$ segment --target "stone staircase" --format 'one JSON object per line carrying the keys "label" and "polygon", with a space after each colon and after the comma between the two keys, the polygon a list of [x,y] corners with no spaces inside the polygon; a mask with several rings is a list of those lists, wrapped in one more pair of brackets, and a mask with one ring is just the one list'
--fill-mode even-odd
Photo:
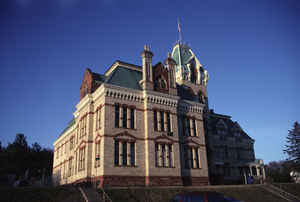
{"label": "stone staircase", "polygon": [[79,189],[83,197],[85,202],[112,202],[112,201],[102,188],[100,188],[100,192],[99,194],[99,189],[97,189],[90,187],[79,187]]}
{"label": "stone staircase", "polygon": [[283,190],[284,189],[281,189],[271,184],[265,184],[267,185],[263,186],[264,189],[286,200],[286,201],[295,202],[300,202],[300,198]]}

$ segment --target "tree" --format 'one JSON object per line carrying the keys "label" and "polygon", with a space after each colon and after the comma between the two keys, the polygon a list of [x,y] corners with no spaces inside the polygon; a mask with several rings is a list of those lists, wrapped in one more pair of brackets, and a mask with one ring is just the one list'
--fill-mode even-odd
{"label": "tree", "polygon": [[288,156],[288,160],[292,163],[293,163],[294,167],[296,170],[300,170],[300,126],[298,122],[295,122],[292,130],[289,130],[286,142],[288,143],[285,145],[284,154],[285,152]]}

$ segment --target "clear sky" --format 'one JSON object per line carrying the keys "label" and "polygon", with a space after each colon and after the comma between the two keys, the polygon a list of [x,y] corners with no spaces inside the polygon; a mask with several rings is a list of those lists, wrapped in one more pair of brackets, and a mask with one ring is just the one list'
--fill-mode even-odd
{"label": "clear sky", "polygon": [[140,54],[145,43],[149,45],[154,54],[154,63],[164,60],[178,38],[177,29],[177,18],[180,18],[183,41],[187,42],[200,61],[208,70],[210,77],[208,84],[209,105],[215,112],[231,115],[233,120],[238,121],[244,130],[255,140],[256,157],[262,158],[267,162],[286,158],[282,151],[288,130],[296,120],[300,121],[300,82],[299,78],[300,74],[300,0],[237,0],[157,1],[127,0],[0,0],[0,83],[1,93],[0,140],[4,145],[13,141],[16,133],[25,133],[30,144],[36,141],[45,147],[50,147],[71,118],[79,99],[79,90],[85,68],[89,66],[94,72],[102,73],[116,60],[141,65]]}

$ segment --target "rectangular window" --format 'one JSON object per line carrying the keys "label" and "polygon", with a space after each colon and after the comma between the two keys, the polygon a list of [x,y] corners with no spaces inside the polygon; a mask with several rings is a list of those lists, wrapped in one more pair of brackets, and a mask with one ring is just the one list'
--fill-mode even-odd
{"label": "rectangular window", "polygon": [[96,125],[96,130],[100,129],[101,127],[101,116],[102,108],[100,108],[97,110]]}
{"label": "rectangular window", "polygon": [[56,155],[56,159],[58,159],[59,155],[59,146],[57,149]]}
{"label": "rectangular window", "polygon": [[184,137],[186,134],[185,128],[186,126],[185,117],[183,116],[181,116],[182,129],[182,133]]}
{"label": "rectangular window", "polygon": [[72,158],[70,158],[69,161],[69,169],[68,176],[71,176],[72,174]]}
{"label": "rectangular window", "polygon": [[189,160],[190,166],[188,167],[193,168],[193,148],[189,148],[188,152],[189,150]]}
{"label": "rectangular window", "polygon": [[163,131],[164,131],[164,112],[160,111],[160,130]]}
{"label": "rectangular window", "polygon": [[73,149],[74,141],[74,137],[73,135],[70,139],[70,148],[68,149],[72,150]]}
{"label": "rectangular window", "polygon": [[67,151],[67,140],[65,143],[65,149],[64,153],[68,152]]}
{"label": "rectangular window", "polygon": [[118,128],[119,126],[119,120],[120,116],[119,115],[120,111],[120,107],[117,103],[115,106],[115,127]]}
{"label": "rectangular window", "polygon": [[197,148],[195,148],[195,154],[196,164],[196,168],[200,168],[199,159],[199,152],[198,154],[199,149]]}
{"label": "rectangular window", "polygon": [[115,165],[119,165],[119,141],[115,141],[115,156],[114,163]]}
{"label": "rectangular window", "polygon": [[192,124],[193,134],[193,136],[197,136],[196,129],[196,122],[194,118],[192,121],[193,126]]}
{"label": "rectangular window", "polygon": [[169,167],[172,167],[173,162],[171,161],[173,160],[172,157],[172,145],[168,145],[169,149],[168,147],[169,152],[168,157],[169,155]]}
{"label": "rectangular window", "polygon": [[171,127],[170,114],[169,112],[166,113],[167,117],[167,131],[170,132],[171,132]]}
{"label": "rectangular window", "polygon": [[125,107],[123,107],[122,123],[122,127],[125,128],[127,128],[127,108]]}
{"label": "rectangular window", "polygon": [[135,118],[134,114],[135,110],[132,108],[130,110],[131,114],[130,112],[130,125],[131,129],[134,129],[134,124],[135,120],[134,116]]}
{"label": "rectangular window", "polygon": [[77,156],[77,151],[75,154],[75,167],[74,171],[75,169],[75,175],[77,172],[77,165],[78,161]]}
{"label": "rectangular window", "polygon": [[167,166],[165,164],[165,144],[163,144],[161,145],[162,149],[161,157],[162,167],[163,167]]}
{"label": "rectangular window", "polygon": [[80,171],[85,169],[85,147],[79,150],[79,166],[78,170]]}
{"label": "rectangular window", "polygon": [[159,150],[158,146],[159,146],[156,142],[155,147],[155,166],[158,167],[159,167],[158,160]]}
{"label": "rectangular window", "polygon": [[127,165],[127,142],[122,142],[122,165]]}
{"label": "rectangular window", "polygon": [[130,143],[130,165],[133,166],[135,165],[135,143]]}
{"label": "rectangular window", "polygon": [[95,167],[99,167],[100,165],[100,141],[96,143],[95,146]]}
{"label": "rectangular window", "polygon": [[184,146],[184,156],[185,168],[188,169],[189,167],[189,160],[188,151],[188,147],[186,146]]}
{"label": "rectangular window", "polygon": [[153,113],[154,117],[154,130],[157,131],[158,129],[158,124],[157,115],[157,111],[155,110],[153,111],[154,115]]}
{"label": "rectangular window", "polygon": [[187,127],[188,136],[191,136],[191,129],[190,124],[190,120],[187,116],[185,119],[186,119],[186,123]]}

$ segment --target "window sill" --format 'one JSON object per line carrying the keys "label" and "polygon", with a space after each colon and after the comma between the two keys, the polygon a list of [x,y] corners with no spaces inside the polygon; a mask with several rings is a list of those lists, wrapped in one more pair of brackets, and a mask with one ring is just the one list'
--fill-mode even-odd
{"label": "window sill", "polygon": [[135,166],[129,165],[114,165],[114,167],[124,167],[137,168],[139,166],[133,165]]}
{"label": "window sill", "polygon": [[176,168],[174,167],[162,166],[156,166],[156,168]]}
{"label": "window sill", "polygon": [[132,128],[120,127],[114,127],[117,128],[122,129],[135,130],[136,132],[137,129],[136,128]]}

